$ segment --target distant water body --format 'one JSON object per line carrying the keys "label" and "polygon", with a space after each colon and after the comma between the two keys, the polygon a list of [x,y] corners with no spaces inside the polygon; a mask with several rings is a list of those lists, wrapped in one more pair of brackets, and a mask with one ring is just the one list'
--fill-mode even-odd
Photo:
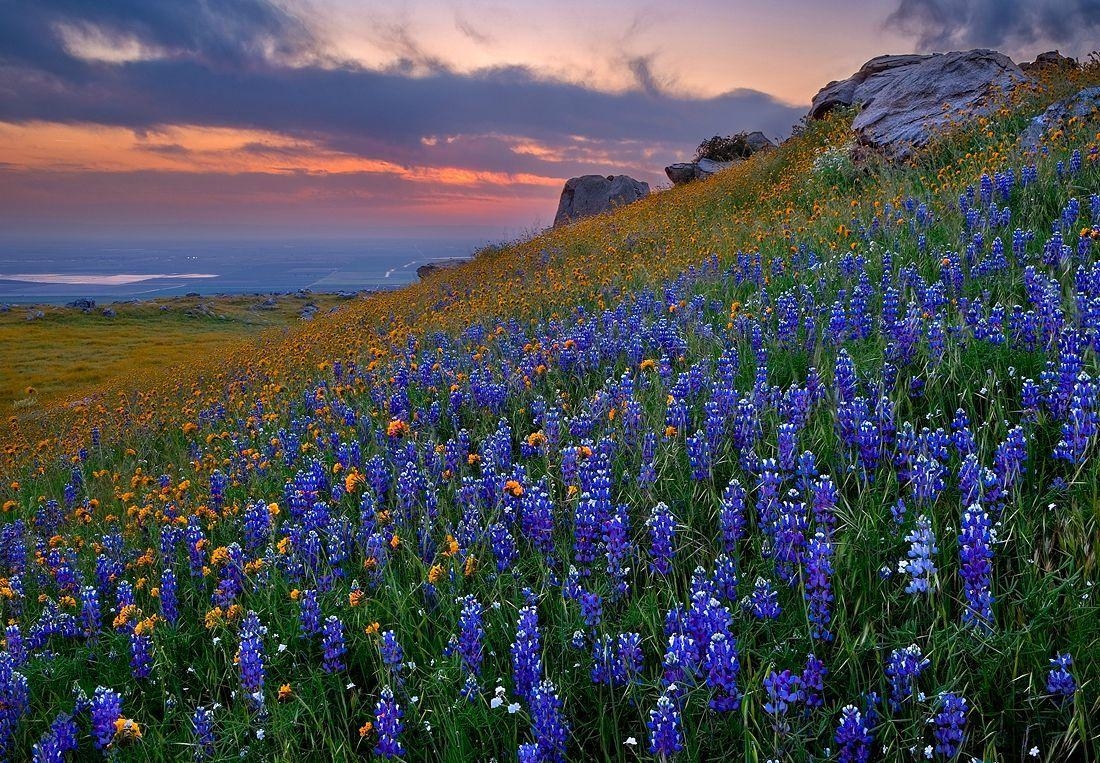
{"label": "distant water body", "polygon": [[485,241],[469,239],[386,239],[355,240],[209,241],[106,242],[52,242],[0,241],[0,303],[61,303],[84,297],[104,302],[172,296],[195,292],[205,295],[287,292],[305,289],[322,292],[394,289],[417,280],[416,267],[435,261],[467,257]]}

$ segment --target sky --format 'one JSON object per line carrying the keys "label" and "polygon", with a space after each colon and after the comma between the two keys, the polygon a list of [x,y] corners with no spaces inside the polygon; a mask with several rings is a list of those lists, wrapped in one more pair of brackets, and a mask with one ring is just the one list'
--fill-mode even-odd
{"label": "sky", "polygon": [[706,0],[676,2],[473,0],[0,0],[0,227],[6,235],[124,237],[446,235],[465,230],[505,238],[543,227],[552,220],[562,183],[574,175],[624,173],[658,185],[666,164],[689,158],[698,142],[711,135],[759,129],[777,140],[789,134],[819,87],[852,73],[874,55],[994,47],[1021,62],[1049,48],[1084,57],[1100,42],[1100,0]]}

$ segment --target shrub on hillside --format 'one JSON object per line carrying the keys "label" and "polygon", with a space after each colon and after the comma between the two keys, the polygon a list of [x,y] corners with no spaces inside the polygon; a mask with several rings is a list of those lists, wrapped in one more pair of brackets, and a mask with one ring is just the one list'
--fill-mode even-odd
{"label": "shrub on hillside", "polygon": [[728,162],[748,158],[752,153],[752,149],[748,141],[748,135],[745,131],[734,135],[722,136],[716,135],[703,141],[698,147],[693,161],[698,161],[702,159],[707,159],[718,162]]}

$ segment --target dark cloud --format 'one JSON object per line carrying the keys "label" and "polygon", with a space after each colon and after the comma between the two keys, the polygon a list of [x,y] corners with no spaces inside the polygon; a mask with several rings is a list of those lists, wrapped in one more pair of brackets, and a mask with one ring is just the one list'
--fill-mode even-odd
{"label": "dark cloud", "polygon": [[[773,136],[784,136],[806,108],[787,105],[764,93],[745,89],[706,98],[675,95],[671,80],[654,76],[651,56],[622,57],[636,84],[631,90],[609,93],[550,78],[526,67],[502,67],[461,74],[449,68],[418,45],[408,24],[376,25],[374,35],[400,59],[396,65],[380,70],[332,58],[304,22],[266,0],[183,0],[173,3],[144,0],[38,0],[0,0],[0,121],[86,123],[120,126],[148,138],[165,125],[194,125],[274,131],[334,150],[408,166],[446,167],[558,177],[622,169],[656,183],[665,164],[688,155],[704,135],[759,129]],[[301,181],[313,192],[354,192],[357,197],[389,191],[388,199],[424,199],[423,183],[395,185],[392,178],[367,179],[369,173],[354,178]],[[81,58],[64,37],[67,28],[95,35],[95,39],[133,43],[156,54],[116,63]],[[130,177],[134,183],[156,185],[159,174]],[[147,150],[178,154],[182,147],[153,144]],[[557,193],[542,185],[522,192],[540,197]],[[249,153],[276,153],[280,150],[259,144],[246,147]],[[86,187],[123,187],[101,178]],[[263,182],[250,177],[248,188],[258,194]],[[271,189],[289,186],[283,177]]]}
{"label": "dark cloud", "polygon": [[487,33],[480,30],[460,14],[456,12],[455,17],[455,26],[458,31],[474,42],[484,46],[495,44],[495,38]]}
{"label": "dark cloud", "polygon": [[916,38],[917,49],[938,51],[970,47],[1005,47],[1014,50],[1025,48],[1032,52],[1035,47],[1063,46],[1067,51],[1078,55],[1089,52],[1095,47],[1100,26],[1100,0],[901,0],[887,19],[886,25]]}
{"label": "dark cloud", "polygon": [[175,0],[168,2],[142,0],[41,0],[0,0],[0,61],[13,66],[21,64],[59,74],[74,75],[80,66],[66,48],[66,30],[77,35],[93,34],[107,41],[137,40],[173,59],[195,61],[214,68],[237,69],[312,56],[321,52],[316,38],[302,21],[268,0]]}

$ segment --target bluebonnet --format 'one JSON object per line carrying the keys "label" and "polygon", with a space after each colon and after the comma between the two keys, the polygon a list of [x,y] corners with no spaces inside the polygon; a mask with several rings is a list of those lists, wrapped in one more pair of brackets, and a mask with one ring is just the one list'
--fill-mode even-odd
{"label": "bluebonnet", "polygon": [[395,679],[400,678],[404,656],[403,650],[397,638],[396,633],[392,630],[387,630],[381,633],[380,642],[380,654],[383,663]]}
{"label": "bluebonnet", "polygon": [[753,592],[744,600],[743,604],[757,619],[775,619],[782,613],[778,600],[778,595],[770,582],[759,576],[755,582]]}
{"label": "bluebonnet", "polygon": [[212,759],[215,751],[214,746],[215,741],[213,725],[213,713],[208,709],[199,705],[194,712],[191,719],[192,731],[194,738],[194,757],[196,761],[204,761]]}
{"label": "bluebonnet", "polygon": [[532,691],[530,701],[531,706],[530,713],[533,734],[540,760],[549,763],[564,763],[569,731],[568,726],[561,712],[562,704],[554,684],[548,680],[543,680]]}
{"label": "bluebonnet", "polygon": [[174,624],[179,619],[179,610],[177,590],[177,580],[174,570],[170,567],[166,566],[161,575],[161,583],[159,587],[159,599],[162,617],[170,624]]}
{"label": "bluebonnet", "polygon": [[511,648],[514,681],[517,694],[523,698],[529,698],[532,691],[542,678],[541,636],[539,631],[537,609],[533,606],[526,606],[520,610],[515,639]]}
{"label": "bluebonnet", "polygon": [[78,727],[72,716],[67,713],[61,713],[51,723],[49,728],[40,740],[32,749],[34,763],[64,763],[68,753],[75,751],[79,745],[77,736],[78,732]]}
{"label": "bluebonnet", "polygon": [[832,634],[829,627],[831,620],[830,606],[833,599],[830,577],[832,573],[831,559],[832,553],[832,546],[826,535],[819,530],[810,541],[804,554],[805,588],[804,597],[806,601],[812,638],[827,641],[832,640]]}
{"label": "bluebonnet", "polygon": [[934,558],[938,551],[936,540],[930,521],[926,515],[922,515],[917,519],[915,528],[904,538],[910,545],[906,559],[899,562],[899,571],[907,574],[909,579],[905,591],[910,594],[933,593],[936,589],[936,578],[937,570]]}
{"label": "bluebonnet", "polygon": [[763,684],[767,700],[764,706],[764,711],[771,717],[773,726],[778,733],[786,733],[787,727],[786,715],[790,705],[798,702],[802,699],[801,682],[800,677],[789,670],[777,672],[773,670],[765,677]]}
{"label": "bluebonnet", "polygon": [[581,591],[577,597],[580,607],[581,613],[586,625],[590,628],[594,628],[598,626],[602,620],[603,612],[603,603],[602,598],[598,593],[587,591]]}
{"label": "bluebonnet", "polygon": [[321,615],[316,589],[301,590],[299,601],[299,623],[303,636],[313,636],[320,632],[321,626]]}
{"label": "bluebonnet", "polygon": [[964,624],[986,631],[991,630],[993,597],[990,590],[993,552],[991,546],[993,540],[989,517],[980,504],[974,504],[964,511],[959,539],[960,573],[963,579],[966,603],[962,618]]}
{"label": "bluebonnet", "polygon": [[104,750],[111,743],[116,732],[115,723],[121,716],[122,698],[117,692],[103,687],[97,687],[91,699],[91,725],[93,738],[96,749]]}
{"label": "bluebonnet", "polygon": [[726,488],[720,504],[719,521],[721,528],[724,549],[728,554],[735,555],[739,541],[744,537],[746,524],[745,511],[745,491],[738,480],[732,478]]}
{"label": "bluebonnet", "polygon": [[713,709],[723,712],[736,710],[740,707],[741,695],[737,682],[740,671],[739,656],[735,639],[726,633],[719,631],[711,635],[705,658],[706,683],[713,693],[708,705]]}
{"label": "bluebonnet", "polygon": [[662,575],[667,575],[671,570],[671,563],[675,553],[675,544],[676,526],[674,518],[666,503],[657,503],[647,523],[650,531],[651,545],[651,569]]}
{"label": "bluebonnet", "polygon": [[635,679],[642,669],[641,634],[634,632],[621,634],[615,638],[605,636],[595,640],[593,650],[594,665],[591,672],[593,683],[615,686],[623,686]]}
{"label": "bluebonnet", "polygon": [[854,705],[848,705],[841,709],[841,717],[834,736],[834,740],[838,747],[838,760],[842,763],[866,763],[870,760],[871,748],[873,738],[868,725],[860,711]]}
{"label": "bluebonnet", "polygon": [[902,704],[916,694],[917,682],[921,673],[930,663],[928,659],[924,657],[918,645],[913,644],[905,648],[893,650],[887,660],[885,672],[890,684],[890,705],[895,712],[901,708]]}
{"label": "bluebonnet", "polygon": [[814,708],[822,706],[824,702],[823,694],[825,676],[829,673],[823,662],[812,653],[807,655],[806,663],[800,677],[801,688],[803,696],[802,698],[808,710]]}
{"label": "bluebonnet", "polygon": [[691,683],[694,679],[697,672],[698,649],[695,641],[690,635],[679,633],[674,633],[669,636],[668,645],[663,657],[663,667],[662,680],[666,687],[671,686]]}
{"label": "bluebonnet", "polygon": [[26,677],[14,669],[14,661],[11,655],[6,652],[0,652],[0,695],[5,699],[0,704],[0,755],[6,755],[21,718],[29,709],[29,686]]}
{"label": "bluebonnet", "polygon": [[663,758],[671,757],[684,749],[684,743],[681,712],[673,696],[667,691],[660,696],[655,707],[651,712],[647,724],[650,734],[649,752]]}
{"label": "bluebonnet", "polygon": [[135,679],[143,679],[149,676],[152,668],[152,636],[148,632],[140,633],[136,630],[130,633],[131,663],[132,674]]}
{"label": "bluebonnet", "polygon": [[957,754],[964,740],[968,705],[967,700],[962,696],[949,692],[945,692],[939,696],[939,708],[934,717],[934,738],[936,742],[935,751],[949,758]]}
{"label": "bluebonnet", "polygon": [[1069,670],[1073,662],[1071,657],[1068,653],[1058,654],[1058,655],[1050,660],[1051,667],[1047,675],[1046,686],[1047,693],[1052,695],[1061,701],[1071,699],[1076,691],[1076,682]]}
{"label": "bluebonnet", "polygon": [[484,632],[482,620],[483,607],[473,595],[468,595],[459,599],[461,606],[459,621],[459,629],[457,650],[465,667],[470,672],[470,678],[480,676],[483,653],[483,644]]}
{"label": "bluebonnet", "polygon": [[322,669],[327,673],[339,672],[345,669],[343,657],[346,651],[343,622],[333,614],[326,619],[322,629],[322,640],[323,656]]}
{"label": "bluebonnet", "polygon": [[404,728],[402,720],[404,714],[402,709],[395,699],[392,691],[388,686],[382,689],[375,711],[375,727],[377,734],[377,741],[373,753],[384,758],[395,758],[405,755],[405,749],[399,738]]}
{"label": "bluebonnet", "polygon": [[265,654],[263,638],[267,630],[260,622],[258,615],[251,610],[242,621],[240,632],[240,643],[238,653],[238,668],[242,688],[252,707],[257,710],[262,710],[264,705],[263,687],[265,676]]}

